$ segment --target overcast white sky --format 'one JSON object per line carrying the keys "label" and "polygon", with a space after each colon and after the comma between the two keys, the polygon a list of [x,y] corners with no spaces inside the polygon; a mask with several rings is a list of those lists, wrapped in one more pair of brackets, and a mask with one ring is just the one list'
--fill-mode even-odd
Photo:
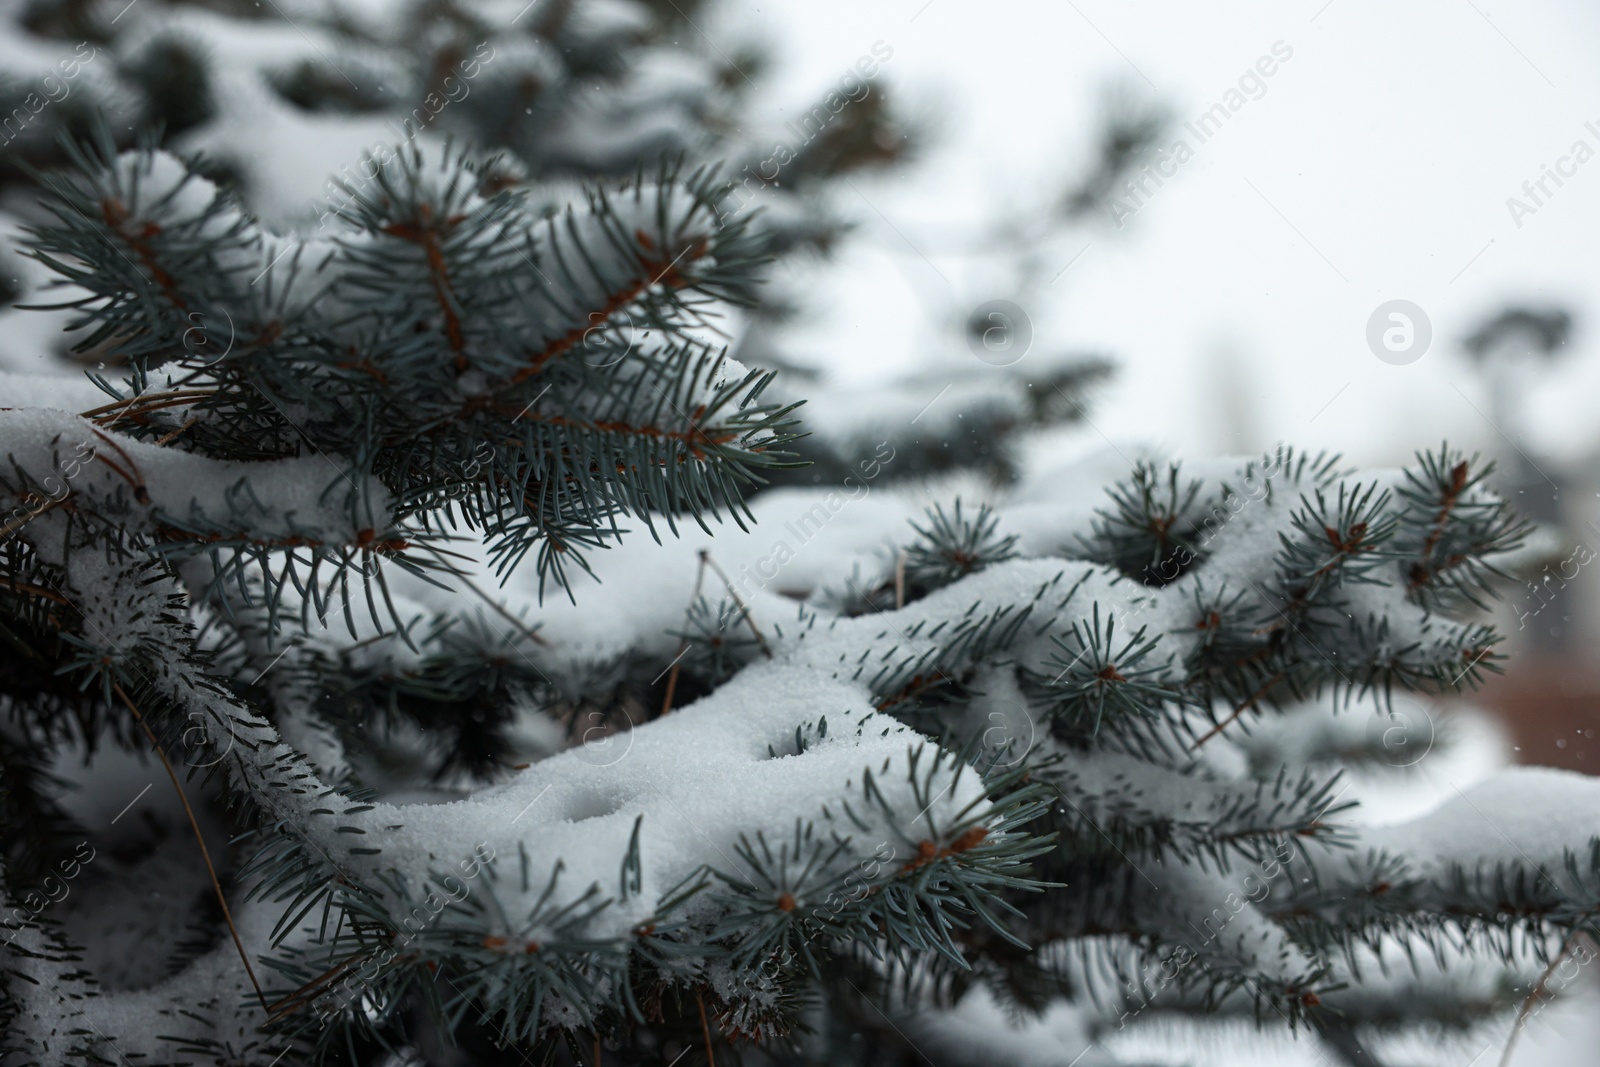
{"label": "overcast white sky", "polygon": [[[1585,456],[1600,443],[1600,422],[1590,416],[1600,370],[1592,312],[1600,268],[1600,157],[1589,161],[1518,228],[1505,202],[1582,139],[1600,153],[1600,120],[1600,8],[1554,0],[1412,0],[1129,2],[1102,0],[769,0],[727,6],[713,36],[741,30],[777,45],[782,66],[756,79],[777,113],[821,91],[880,39],[895,50],[882,75],[902,102],[940,123],[939,138],[915,169],[858,184],[863,236],[812,294],[819,313],[795,339],[846,377],[865,384],[917,363],[930,345],[929,297],[962,311],[992,296],[981,268],[940,251],[997,210],[1059,188],[1086,165],[1102,88],[1111,80],[1168,103],[1182,120],[1198,117],[1280,40],[1294,54],[1124,229],[1094,223],[1068,235],[1059,259],[1073,267],[1028,307],[1041,345],[1112,352],[1123,369],[1094,412],[1095,423],[1113,438],[1147,438],[1187,454],[1249,451],[1279,440],[1340,450],[1356,462],[1392,462],[1439,440],[1503,451],[1486,389],[1460,355],[1459,338],[1506,301],[1565,304],[1577,314],[1578,332],[1559,370],[1531,376],[1527,425],[1502,427],[1535,455]],[[1392,297],[1415,301],[1431,317],[1435,338],[1425,357],[1405,367],[1383,364],[1366,348],[1365,323],[1376,306]]]}

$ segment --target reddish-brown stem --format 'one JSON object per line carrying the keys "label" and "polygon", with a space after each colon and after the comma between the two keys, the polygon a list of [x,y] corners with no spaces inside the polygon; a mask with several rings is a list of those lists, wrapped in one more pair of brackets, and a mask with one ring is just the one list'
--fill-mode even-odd
{"label": "reddish-brown stem", "polygon": [[128,407],[118,412],[99,417],[96,421],[101,425],[109,427],[123,420],[142,421],[148,413],[168,408],[192,406],[195,400],[191,398],[173,398],[142,405]]}
{"label": "reddish-brown stem", "polygon": [[80,417],[92,419],[126,407],[154,400],[163,401],[185,399],[201,398],[215,394],[215,389],[192,389],[144,394],[127,398],[80,413]]}
{"label": "reddish-brown stem", "polygon": [[1565,938],[1558,953],[1554,956],[1541,974],[1520,1006],[1509,1038],[1500,1060],[1500,1067],[1506,1067],[1510,1062],[1516,1043],[1532,1012],[1535,1001],[1543,992],[1556,969],[1571,951],[1578,936],[1578,932],[1574,931]]}
{"label": "reddish-brown stem", "polygon": [[931,676],[925,677],[920,674],[913,676],[899,691],[884,698],[875,704],[876,710],[883,711],[903,701],[931,690],[950,681],[950,677],[936,669]]}
{"label": "reddish-brown stem", "polygon": [[166,445],[196,424],[199,420],[198,415],[187,420],[184,424],[164,435],[154,443],[158,448]]}
{"label": "reddish-brown stem", "polygon": [[[688,648],[689,640],[686,635],[681,640],[670,668],[666,690],[660,715],[663,716],[671,711],[681,665],[681,661]],[[694,586],[689,605],[690,611],[700,598],[707,561],[706,555],[702,552]]]}
{"label": "reddish-brown stem", "polygon": [[120,685],[114,682],[111,688],[131,712],[158,756],[179,798],[197,841],[215,893],[236,948],[264,1012],[268,1012],[268,1006],[237,929],[196,818],[186,794],[162,747],[142,715]]}
{"label": "reddish-brown stem", "polygon": [[[383,228],[383,232],[417,244],[422,248],[428,263],[431,281],[444,318],[445,332],[451,348],[455,355],[455,366],[458,373],[467,370],[464,334],[460,319],[455,309],[448,269],[439,240],[439,234],[428,205],[422,205],[420,222],[416,225],[395,223]],[[461,221],[462,216],[453,216],[442,221],[447,232]]]}
{"label": "reddish-brown stem", "polygon": [[715,1062],[709,1026],[702,994],[697,989],[696,996],[706,1049],[708,1067],[715,1067]]}
{"label": "reddish-brown stem", "polygon": [[[572,419],[562,416],[527,413],[522,417],[554,425],[580,429],[595,429],[608,432],[679,441],[688,444],[696,459],[705,459],[705,446],[723,445],[736,439],[738,434],[731,432],[714,435],[709,434],[694,421],[686,431],[673,431],[650,425],[636,425],[616,420],[599,420],[589,421]],[[703,405],[694,412],[696,420],[705,413]]]}
{"label": "reddish-brown stem", "polygon": [[766,640],[753,619],[753,615],[726,574],[711,558],[708,550],[702,549],[699,553],[704,565],[709,566],[721,579],[756,639],[764,655],[769,659],[773,658],[773,653]]}
{"label": "reddish-brown stem", "polygon": [[0,539],[10,536],[36,518],[53,509],[64,505],[69,501],[71,495],[63,495],[62,497],[50,500],[32,511],[9,522],[4,526],[0,528]]}
{"label": "reddish-brown stem", "polygon": [[0,587],[37,596],[65,606],[71,607],[71,602],[58,593],[48,589],[23,582],[8,580]]}
{"label": "reddish-brown stem", "polygon": [[1429,580],[1433,574],[1442,568],[1429,568],[1428,562],[1442,537],[1448,520],[1466,485],[1469,467],[1467,461],[1463,460],[1452,468],[1450,482],[1431,530],[1425,542],[1417,565],[1413,568],[1408,587],[1408,591],[1414,591]]}
{"label": "reddish-brown stem", "polygon": [[1226,718],[1197,740],[1192,750],[1197,749],[1214,736],[1220,733],[1265,696],[1270,689],[1283,679],[1284,674],[1280,671],[1270,678]]}
{"label": "reddish-brown stem", "polygon": [[678,259],[663,263],[640,259],[640,266],[655,276],[637,280],[609,295],[601,305],[587,316],[588,325],[577,326],[549,342],[537,352],[531,355],[528,364],[510,378],[509,383],[515,385],[540,372],[546,364],[575,347],[597,324],[606,322],[621,309],[657,284],[675,289],[685,287],[690,281],[677,268],[680,259],[697,260],[709,251],[709,243],[702,238],[681,252]]}
{"label": "reddish-brown stem", "polygon": [[187,306],[178,291],[174,279],[157,261],[147,239],[161,233],[160,225],[146,220],[136,231],[131,232],[123,226],[130,219],[126,205],[116,198],[107,198],[101,202],[102,216],[107,225],[128,243],[164,294],[176,307],[186,310]]}
{"label": "reddish-brown stem", "polygon": [[149,504],[149,496],[142,477],[134,461],[116,440],[94,427],[91,431],[118,453],[127,464],[128,472],[124,471],[97,450],[93,457],[104,462],[123,478],[134,490],[135,500],[141,504]]}

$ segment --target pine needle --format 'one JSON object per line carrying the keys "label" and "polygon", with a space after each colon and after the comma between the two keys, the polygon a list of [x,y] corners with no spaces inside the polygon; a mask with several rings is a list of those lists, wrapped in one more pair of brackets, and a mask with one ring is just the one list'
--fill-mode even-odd
{"label": "pine needle", "polygon": [[133,715],[161,761],[176,791],[197,841],[215,893],[237,950],[264,1012],[268,1011],[267,1003],[242,942],[190,802],[163,749],[138,709],[118,683],[112,682],[112,688]]}

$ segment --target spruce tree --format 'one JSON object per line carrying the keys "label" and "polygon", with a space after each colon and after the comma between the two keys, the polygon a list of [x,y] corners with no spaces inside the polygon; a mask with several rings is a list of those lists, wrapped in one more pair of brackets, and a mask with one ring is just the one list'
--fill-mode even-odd
{"label": "spruce tree", "polygon": [[[769,487],[800,464],[803,408],[725,350],[717,331],[762,304],[763,266],[831,226],[821,206],[773,189],[767,214],[737,210],[739,159],[692,137],[663,146],[637,114],[556,98],[536,123],[513,118],[514,76],[474,105],[512,120],[498,136],[465,111],[457,140],[418,138],[329,189],[336,211],[268,225],[248,175],[170,139],[217,122],[226,105],[160,84],[215,69],[157,51],[122,65],[167,124],[129,145],[104,120],[38,155],[40,207],[25,247],[61,283],[55,310],[96,368],[88,379],[6,373],[0,421],[0,768],[5,936],[0,1053],[8,1064],[843,1064],[1117,1062],[1115,1035],[1163,1019],[1249,1020],[1354,1064],[1378,1063],[1388,1035],[1528,1017],[1586,955],[1600,903],[1600,842],[1582,820],[1600,798],[1589,780],[1547,771],[1509,771],[1409,821],[1366,819],[1346,795],[1345,765],[1404,772],[1435,737],[1418,695],[1457,691],[1498,667],[1497,634],[1484,620],[1498,570],[1526,529],[1490,487],[1490,464],[1441,444],[1399,471],[1360,472],[1283,446],[1262,457],[1180,463],[1149,458],[1026,472],[994,503],[949,497],[928,508],[890,483],[921,463],[904,438],[830,440],[821,485]],[[630,84],[614,50],[560,35],[621,32],[620,8],[573,3],[490,20],[507,53]],[[302,53],[277,91],[320,107],[371,108]],[[33,31],[102,23],[99,8],[68,3],[31,8]],[[361,53],[377,69],[413,53],[394,30]],[[157,46],[99,25],[97,42],[129,57]],[[354,50],[361,22],[315,27]],[[616,154],[562,157],[574,137]]]}

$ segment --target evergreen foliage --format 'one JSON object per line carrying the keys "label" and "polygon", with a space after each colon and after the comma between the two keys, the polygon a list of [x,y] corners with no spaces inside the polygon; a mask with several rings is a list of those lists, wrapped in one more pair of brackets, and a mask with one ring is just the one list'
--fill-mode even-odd
{"label": "evergreen foliage", "polygon": [[[698,142],[665,147],[625,104],[683,105],[669,95],[630,96],[650,34],[597,4],[554,3],[513,34],[516,10],[492,11],[508,64],[461,115],[463,142],[404,144],[317,226],[268,226],[247,176],[183,151],[181,139],[226,121],[223,74],[169,33],[121,42],[92,5],[34,6],[28,25],[105,42],[171,140],[119,145],[104,124],[64,147],[27,246],[55,278],[80,351],[103,365],[89,382],[6,373],[0,420],[0,820],[4,824],[0,1064],[884,1064],[1043,1061],[1063,1016],[1105,1062],[1124,1025],[1202,1016],[1288,1030],[1355,1065],[1375,1063],[1385,1034],[1421,1026],[1466,1030],[1518,1008],[1535,979],[1600,931],[1600,837],[1547,816],[1600,808],[1593,782],[1550,772],[1508,772],[1422,818],[1378,824],[1346,797],[1348,766],[1404,763],[1393,724],[1412,694],[1451,693],[1498,669],[1497,636],[1479,612],[1527,528],[1489,487],[1490,464],[1441,445],[1403,470],[1359,474],[1285,447],[1249,460],[1135,463],[1095,501],[1026,480],[1012,502],[920,501],[871,481],[897,454],[848,465],[859,491],[761,488],[797,464],[798,407],[718,344],[728,316],[761,309],[760,271],[807,230],[728,210],[729,183]],[[367,114],[387,106],[304,57],[263,75],[288,106],[310,113]],[[821,175],[883,159],[878,111],[804,157]],[[394,63],[405,21],[375,40],[354,21],[337,32],[385,88],[427,83]],[[609,153],[579,153],[573,130],[618,131]],[[450,41],[476,36],[478,17],[449,6]],[[617,91],[602,105],[575,102],[586,77]],[[1479,806],[1495,809],[1504,840],[1473,829]],[[71,801],[87,775],[103,811]],[[1115,142],[1125,157],[1154,119]],[[960,466],[997,474],[978,449]]]}

